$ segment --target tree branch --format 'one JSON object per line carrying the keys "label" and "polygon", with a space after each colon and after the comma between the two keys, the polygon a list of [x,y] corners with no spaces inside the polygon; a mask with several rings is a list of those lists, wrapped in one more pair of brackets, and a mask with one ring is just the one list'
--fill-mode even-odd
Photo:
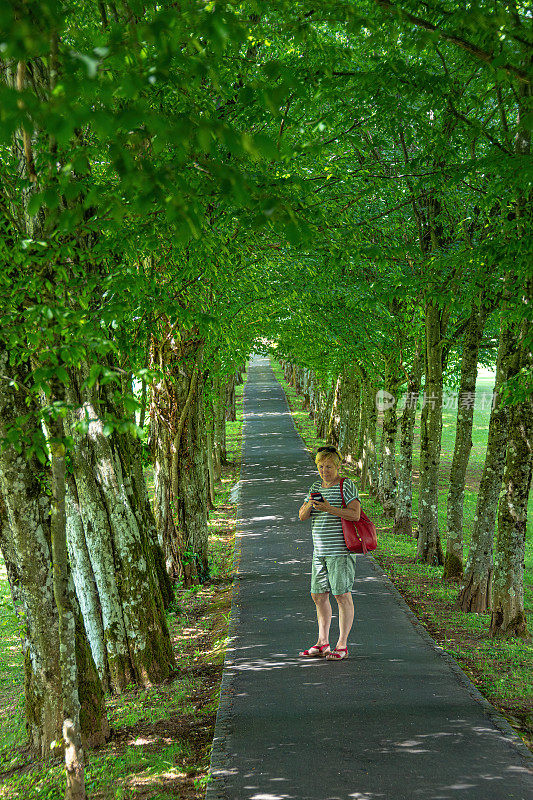
{"label": "tree branch", "polygon": [[[405,19],[417,26],[429,31],[437,33],[446,41],[453,43],[476,58],[492,66],[494,59],[493,53],[485,50],[455,33],[449,33],[440,29],[440,28],[427,20],[412,14],[389,0],[374,0],[375,4],[379,6],[388,12],[397,16],[401,19]],[[507,63],[502,65],[498,64],[495,68],[500,69],[516,77],[521,81],[528,85],[532,82],[527,72],[512,64]]]}

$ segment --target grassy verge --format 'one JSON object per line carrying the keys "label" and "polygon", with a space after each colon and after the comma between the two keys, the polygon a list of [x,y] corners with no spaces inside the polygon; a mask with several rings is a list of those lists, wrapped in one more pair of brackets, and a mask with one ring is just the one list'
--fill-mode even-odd
{"label": "grassy verge", "polygon": [[[437,643],[454,657],[485,697],[506,717],[529,748],[533,751],[533,681],[532,677],[533,647],[523,641],[509,640],[495,640],[488,636],[489,614],[467,614],[454,607],[459,585],[442,581],[442,569],[416,563],[416,539],[392,535],[392,520],[383,515],[380,505],[362,491],[362,501],[367,512],[375,521],[379,534],[379,549],[374,556]],[[477,496],[477,489],[483,466],[488,430],[490,403],[480,403],[475,412],[472,453],[468,470],[464,512],[465,552],[469,545]],[[455,434],[455,415],[453,410],[444,410],[443,448],[439,488],[439,524],[443,539],[446,529],[446,498]],[[274,371],[284,390],[297,428],[310,452],[325,442],[317,439],[315,426],[296,391],[285,382],[281,367],[273,361]],[[533,633],[533,544],[530,535],[526,547],[525,602],[529,630]],[[418,501],[419,428],[417,428],[414,465],[413,510],[415,528]],[[478,389],[488,396],[492,388],[486,379]],[[357,480],[355,472],[346,467],[343,473]],[[529,501],[530,529],[533,510],[533,500]]]}
{"label": "grassy verge", "polygon": [[[106,701],[113,737],[105,747],[86,753],[86,786],[91,800],[161,800],[178,797],[184,800],[199,800],[204,797],[218,703],[231,603],[236,506],[230,499],[230,490],[240,476],[243,386],[237,386],[237,422],[227,424],[228,466],[224,467],[222,480],[216,491],[216,509],[209,515],[211,579],[204,586],[176,592],[175,610],[167,615],[176,657],[176,674],[172,681],[147,689],[133,689]],[[26,749],[23,704],[23,673],[18,621],[13,609],[5,569],[2,562],[0,568],[0,772],[0,797],[12,800],[56,800],[64,795],[64,768],[61,762],[44,765],[32,759]]]}

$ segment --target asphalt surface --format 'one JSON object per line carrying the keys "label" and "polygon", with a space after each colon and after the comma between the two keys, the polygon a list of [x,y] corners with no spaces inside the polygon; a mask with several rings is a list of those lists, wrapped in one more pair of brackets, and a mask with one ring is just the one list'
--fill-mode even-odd
{"label": "asphalt surface", "polygon": [[[266,358],[253,356],[245,392],[244,447],[239,499],[239,535],[236,547],[240,554],[230,626],[231,643],[226,658],[206,800],[474,800],[533,800],[533,759],[518,738],[475,689],[453,660],[437,648],[372,558],[359,556],[354,591],[355,621],[349,641],[349,659],[341,662],[298,659],[297,653],[316,642],[316,616],[309,592],[311,546],[310,523],[298,521],[298,509],[317,472],[294,427],[282,390]],[[335,602],[330,640],[334,647],[338,628]]]}

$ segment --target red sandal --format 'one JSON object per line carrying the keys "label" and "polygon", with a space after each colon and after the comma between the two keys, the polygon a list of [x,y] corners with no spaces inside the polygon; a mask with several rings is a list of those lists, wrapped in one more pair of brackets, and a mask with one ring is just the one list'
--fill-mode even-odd
{"label": "red sandal", "polygon": [[[323,645],[315,644],[307,650],[303,651],[299,653],[299,657],[316,658],[324,657],[327,653],[331,652],[330,648],[329,643]],[[315,651],[317,652],[310,652]]]}
{"label": "red sandal", "polygon": [[328,652],[325,657],[329,660],[345,660],[348,656],[348,652],[347,648],[341,648],[337,647],[332,651]]}

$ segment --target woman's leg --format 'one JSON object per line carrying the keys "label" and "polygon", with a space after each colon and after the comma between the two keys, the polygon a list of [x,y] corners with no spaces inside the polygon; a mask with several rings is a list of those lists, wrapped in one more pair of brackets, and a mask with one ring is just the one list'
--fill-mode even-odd
{"label": "woman's leg", "polygon": [[339,610],[339,638],[336,646],[342,648],[347,648],[347,639],[353,624],[354,616],[354,606],[351,592],[347,592],[339,595],[335,595]]}
{"label": "woman's leg", "polygon": [[332,616],[332,610],[329,598],[329,593],[311,593],[312,598],[315,603],[317,612],[318,627],[319,631],[318,636],[318,644],[325,644],[329,642],[329,633]]}

